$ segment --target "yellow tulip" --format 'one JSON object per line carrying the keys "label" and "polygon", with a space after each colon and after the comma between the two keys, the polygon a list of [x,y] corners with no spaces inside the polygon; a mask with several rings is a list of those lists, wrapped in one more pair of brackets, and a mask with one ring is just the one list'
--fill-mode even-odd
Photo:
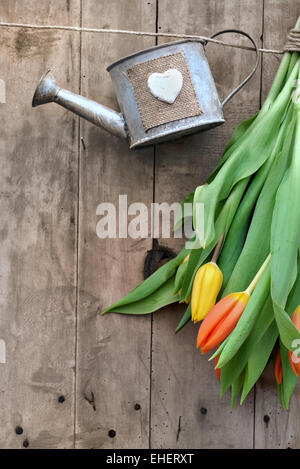
{"label": "yellow tulip", "polygon": [[[185,301],[186,304],[189,304],[191,300],[191,294]],[[179,297],[180,296],[182,291],[182,290],[181,288],[178,292]]]}
{"label": "yellow tulip", "polygon": [[216,303],[216,300],[222,286],[223,280],[223,276],[222,272],[215,262],[209,262],[198,269],[193,283],[191,303],[192,316],[192,320],[196,323],[203,320]]}

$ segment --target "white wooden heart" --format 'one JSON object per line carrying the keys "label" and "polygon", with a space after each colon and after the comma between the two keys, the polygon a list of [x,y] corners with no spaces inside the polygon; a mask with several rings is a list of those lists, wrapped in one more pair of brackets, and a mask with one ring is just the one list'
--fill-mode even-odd
{"label": "white wooden heart", "polygon": [[150,91],[158,100],[163,101],[170,104],[173,104],[178,96],[182,88],[183,82],[183,77],[180,71],[176,69],[169,69],[163,73],[152,73],[148,78],[147,84]]}

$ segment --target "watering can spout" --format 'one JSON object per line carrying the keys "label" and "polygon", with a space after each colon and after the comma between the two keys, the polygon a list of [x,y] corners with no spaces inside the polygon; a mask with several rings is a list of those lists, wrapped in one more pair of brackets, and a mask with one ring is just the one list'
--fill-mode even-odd
{"label": "watering can spout", "polygon": [[49,69],[42,77],[37,87],[33,98],[32,105],[34,107],[47,103],[54,102],[69,110],[99,127],[101,127],[113,134],[119,137],[127,138],[127,134],[125,126],[125,121],[122,114],[96,102],[61,88],[57,85]]}

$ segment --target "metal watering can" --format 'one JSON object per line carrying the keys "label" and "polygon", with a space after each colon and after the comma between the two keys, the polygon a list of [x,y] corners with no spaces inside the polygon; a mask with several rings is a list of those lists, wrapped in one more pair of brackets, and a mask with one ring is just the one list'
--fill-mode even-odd
{"label": "metal watering can", "polygon": [[256,52],[256,63],[254,69],[240,85],[231,92],[223,102],[220,101],[215,84],[205,53],[206,42],[198,40],[185,40],[160,45],[138,52],[114,62],[106,69],[110,74],[121,112],[121,114],[105,106],[57,86],[49,70],[44,74],[37,87],[32,102],[33,107],[53,101],[83,118],[119,137],[127,138],[131,149],[153,144],[217,126],[225,122],[223,114],[223,107],[250,79],[256,71],[259,61],[258,49],[253,39],[246,32],[235,30],[225,30],[214,34],[212,38],[225,33],[237,33],[247,37],[252,43]]}

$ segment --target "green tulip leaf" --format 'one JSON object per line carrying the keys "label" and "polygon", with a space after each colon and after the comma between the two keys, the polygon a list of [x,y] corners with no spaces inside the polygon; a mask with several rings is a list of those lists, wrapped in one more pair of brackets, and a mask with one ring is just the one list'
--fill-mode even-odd
{"label": "green tulip leaf", "polygon": [[277,322],[281,340],[287,349],[291,349],[294,341],[300,339],[300,333],[291,321],[290,317],[285,310],[287,299],[297,277],[297,260],[300,243],[300,212],[299,208],[300,192],[300,116],[298,112],[294,125],[287,137],[290,141],[290,145],[293,149],[291,157],[291,163],[278,189],[276,199],[273,216],[271,232],[271,274],[272,278],[271,287],[271,292],[274,305],[275,318]]}
{"label": "green tulip leaf", "polygon": [[236,354],[249,335],[266,301],[270,291],[270,267],[268,264],[260,279],[240,319],[231,334],[230,340],[228,341],[221,354],[218,365],[221,368]]}
{"label": "green tulip leaf", "polygon": [[271,300],[270,294],[261,310],[253,328],[245,341],[241,346],[237,354],[226,364],[221,368],[221,378],[222,392],[225,393],[238,377],[247,365],[249,358],[256,348],[256,344],[260,342],[273,322],[275,323],[272,300]]}
{"label": "green tulip leaf", "polygon": [[[180,264],[184,259],[189,252],[184,248],[178,255],[178,256],[162,266],[133,290],[119,301],[110,307],[105,310],[102,314],[119,311],[120,307],[127,306],[138,301],[145,299],[152,294],[157,290],[172,277],[175,275],[177,269]],[[172,283],[174,289],[174,279]]]}
{"label": "green tulip leaf", "polygon": [[243,403],[246,397],[253,387],[261,375],[269,359],[275,344],[278,337],[278,331],[275,320],[268,329],[262,338],[257,344],[250,357],[249,358],[246,368],[245,377],[241,399],[241,404]]}
{"label": "green tulip leaf", "polygon": [[178,333],[191,319],[191,306],[190,303],[184,314],[180,322],[177,327],[175,332]]}
{"label": "green tulip leaf", "polygon": [[138,301],[127,304],[119,305],[110,308],[110,312],[120,313],[122,314],[139,315],[148,314],[156,311],[163,307],[173,303],[178,302],[179,298],[177,294],[174,294],[174,277],[166,282],[160,287],[151,294],[144,298]]}

